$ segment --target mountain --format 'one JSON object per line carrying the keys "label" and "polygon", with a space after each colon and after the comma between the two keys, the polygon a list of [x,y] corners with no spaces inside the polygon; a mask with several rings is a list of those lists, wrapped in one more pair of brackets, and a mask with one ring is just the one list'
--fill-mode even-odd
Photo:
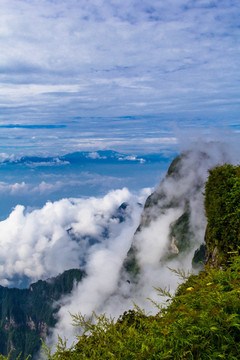
{"label": "mountain", "polygon": [[168,162],[168,157],[162,153],[158,153],[138,155],[132,155],[121,153],[115,151],[109,150],[101,150],[97,151],[81,151],[67,154],[60,156],[55,157],[51,156],[26,156],[15,158],[6,154],[2,154],[2,158],[0,159],[0,163],[5,164],[22,164],[40,166],[47,166],[51,165],[54,166],[74,164],[95,163],[99,163],[112,164],[121,162],[122,163],[139,163],[141,164],[147,162],[151,163]]}
{"label": "mountain", "polygon": [[[207,263],[205,270],[196,275],[187,275],[179,269],[173,271],[186,281],[179,286],[174,296],[166,289],[156,289],[159,295],[167,297],[166,308],[154,302],[158,310],[157,315],[146,315],[144,311],[136,307],[136,310],[129,310],[119,317],[115,323],[113,319],[108,319],[106,315],[94,316],[90,320],[79,314],[72,317],[75,324],[83,329],[83,334],[77,337],[78,343],[68,350],[62,340],[59,340],[57,351],[52,354],[50,349],[45,347],[46,356],[47,360],[106,359],[171,359],[176,360],[193,359],[198,360],[239,359],[240,347],[240,308],[239,304],[240,284],[240,257],[239,253],[240,233],[240,166],[224,165],[211,170],[205,189],[205,208],[207,219],[206,241],[207,255]],[[149,198],[147,204],[152,203],[158,205],[161,194]],[[143,227],[151,223],[151,218],[144,217],[141,226]],[[145,206],[145,211],[149,208]]]}
{"label": "mountain", "polygon": [[[132,244],[125,259],[122,270],[129,282],[138,283],[144,268],[149,266],[149,261],[166,265],[177,259],[180,265],[190,259],[198,269],[203,269],[203,262],[207,261],[214,269],[189,278],[188,283],[178,290],[175,300],[168,293],[160,292],[168,296],[171,303],[169,318],[164,322],[165,310],[161,308],[158,316],[146,316],[143,312],[130,310],[119,318],[116,325],[103,315],[97,318],[98,325],[91,324],[83,318],[75,317],[76,323],[85,327],[93,335],[80,337],[76,349],[64,350],[64,340],[55,355],[49,355],[49,359],[79,359],[83,358],[96,359],[105,359],[118,358],[126,356],[130,359],[141,358],[156,358],[154,351],[162,347],[167,335],[170,334],[169,340],[171,344],[166,341],[166,349],[176,341],[185,327],[189,326],[196,342],[200,335],[194,333],[193,323],[184,322],[187,313],[192,314],[191,305],[195,300],[190,296],[209,296],[212,289],[209,284],[214,278],[220,298],[222,285],[228,282],[222,272],[214,272],[215,268],[225,269],[231,256],[223,256],[230,251],[234,253],[239,242],[239,198],[239,167],[226,166],[211,170],[205,190],[205,209],[208,225],[203,210],[204,199],[203,192],[208,173],[208,169],[212,168],[212,161],[207,152],[197,149],[193,152],[184,152],[175,159],[170,166],[166,176],[147,199],[143,211],[140,223],[133,238]],[[1,313],[0,342],[0,352],[6,355],[12,349],[12,360],[21,350],[23,358],[38,351],[40,344],[40,337],[45,337],[49,329],[56,324],[56,314],[60,306],[61,295],[71,292],[75,280],[80,282],[85,273],[81,270],[71,270],[50,281],[39,281],[26,290],[0,288]],[[236,316],[235,305],[238,288],[238,276],[235,270],[233,285],[224,287],[225,291],[234,290],[233,306],[228,311]],[[111,218],[123,223],[127,215],[126,210],[128,205],[124,202]],[[220,234],[225,225],[225,235],[229,234],[230,243],[226,245]],[[196,301],[197,321],[204,309]],[[175,328],[178,318],[178,313],[184,327]],[[210,316],[211,311],[215,312],[213,303],[211,308],[204,319]],[[154,252],[154,260],[148,257],[148,251]],[[211,327],[219,330],[218,325],[214,323]],[[108,228],[103,232],[108,238]],[[96,239],[91,239],[92,244],[96,244]],[[194,357],[194,351],[192,358],[201,359],[204,357]],[[235,269],[239,265],[236,259]],[[195,287],[200,293],[194,293]],[[117,348],[111,352],[116,343]],[[72,235],[70,228],[67,232]],[[203,287],[208,290],[205,294]],[[195,342],[193,346],[199,348]],[[222,182],[227,185],[222,187]],[[204,245],[204,233],[206,241]]]}
{"label": "mountain", "polygon": [[[195,157],[189,152],[185,152],[176,157],[172,162],[165,177],[150,196],[146,200],[140,223],[133,238],[132,245],[128,253],[123,266],[126,271],[132,276],[132,280],[136,279],[136,276],[141,276],[141,265],[138,259],[138,255],[144,233],[150,232],[149,229],[156,227],[157,222],[163,221],[167,224],[169,229],[167,239],[167,243],[163,244],[164,251],[159,255],[158,262],[165,262],[175,258],[184,259],[188,253],[192,253],[193,262],[193,266],[199,269],[203,267],[204,258],[201,251],[199,256],[193,254],[195,251],[199,252],[199,248],[203,240],[205,225],[205,219],[201,212],[199,212],[199,218],[196,222],[196,207],[201,208],[203,203],[203,196],[202,194],[207,176],[207,166],[209,166],[209,155],[202,151],[196,151]],[[161,232],[163,231],[160,226],[155,241],[161,241]],[[173,213],[173,217],[168,218],[170,213]]]}
{"label": "mountain", "polygon": [[80,281],[85,275],[84,271],[77,269],[71,269],[56,277],[43,281],[41,280],[33,284],[27,289],[8,288],[0,286],[0,353],[6,355],[11,351],[10,359],[16,359],[19,354],[22,353],[21,359],[25,358],[27,355],[36,353],[40,349],[41,343],[41,338],[45,339],[48,333],[49,328],[54,326],[56,323],[55,315],[60,308],[61,298],[64,294],[68,294],[72,291],[74,284]]}
{"label": "mountain", "polygon": [[[0,286],[0,354],[6,355],[11,351],[11,360],[15,359],[22,352],[20,359],[24,359],[28,355],[36,354],[40,350],[41,344],[41,338],[44,340],[49,333],[49,329],[54,327],[57,321],[56,315],[61,305],[61,297],[68,294],[73,290],[74,284],[80,282],[86,274],[84,270],[78,269],[72,269],[64,272],[56,277],[44,281],[40,280],[30,285],[28,289],[9,288]],[[125,201],[110,215],[110,222],[124,223],[129,218],[128,205]],[[108,239],[110,230],[108,226],[102,227],[102,237],[107,240]],[[72,228],[66,230],[69,236],[76,241],[82,240],[77,237]],[[99,238],[88,237],[89,247],[93,246],[99,242]],[[86,265],[83,262],[82,266]]]}

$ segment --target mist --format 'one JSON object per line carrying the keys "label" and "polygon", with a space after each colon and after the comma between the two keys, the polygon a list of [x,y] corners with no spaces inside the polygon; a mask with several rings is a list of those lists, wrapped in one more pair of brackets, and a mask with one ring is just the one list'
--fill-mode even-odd
{"label": "mist", "polygon": [[[57,326],[51,330],[47,341],[50,345],[56,343],[58,335],[68,339],[68,345],[75,341],[75,335],[82,331],[72,326],[71,314],[81,313],[90,318],[94,310],[97,314],[104,313],[116,318],[126,310],[133,308],[135,303],[146,311],[154,314],[157,310],[148,298],[158,302],[162,301],[153,287],[169,288],[173,294],[181,280],[168,268],[176,269],[180,268],[187,272],[192,272],[192,260],[194,253],[204,241],[206,222],[204,210],[204,185],[208,176],[209,169],[224,163],[236,163],[239,158],[239,149],[238,142],[201,140],[192,143],[190,134],[182,149],[182,155],[173,172],[169,172],[155,188],[146,188],[133,192],[126,188],[109,191],[105,196],[82,198],[66,198],[56,201],[49,201],[41,208],[32,210],[21,205],[17,205],[6,219],[0,222],[0,285],[4,286],[25,288],[35,281],[49,279],[71,268],[81,268],[87,273],[81,282],[75,285],[73,291],[59,300],[61,307],[57,315]],[[171,231],[173,224],[186,212],[186,206],[189,210],[189,230],[191,234],[189,246],[181,250]],[[125,269],[124,265],[130,248],[134,249],[136,261],[140,272],[136,276]],[[144,208],[146,198],[149,205]]]}
{"label": "mist", "polygon": [[[229,145],[218,142],[209,142],[199,141],[184,150],[184,155],[181,159],[178,172],[172,176],[168,175],[155,188],[155,194],[165,194],[158,199],[157,203],[143,210],[141,217],[132,213],[131,217],[133,226],[124,226],[119,234],[113,234],[107,240],[93,246],[88,252],[86,267],[87,276],[74,289],[71,294],[61,299],[61,308],[58,314],[58,323],[48,340],[49,344],[56,343],[58,335],[67,338],[69,346],[74,341],[76,333],[82,332],[72,326],[71,314],[82,313],[89,318],[94,310],[97,314],[106,313],[116,318],[126,310],[133,308],[135,303],[147,312],[155,313],[157,310],[147,298],[161,303],[161,299],[153,287],[170,288],[173,294],[180,281],[168,268],[180,268],[187,272],[192,272],[192,259],[195,251],[204,241],[204,236],[206,225],[206,220],[204,210],[204,185],[208,176],[209,169],[227,162],[235,162],[236,152],[233,157],[232,149]],[[170,237],[171,226],[184,212],[187,203],[190,210],[190,230],[192,234],[190,246],[182,252],[178,252],[178,248]],[[141,273],[132,281],[131,275],[123,267],[124,261],[131,246],[135,249],[136,257]],[[141,225],[138,229],[139,222]]]}

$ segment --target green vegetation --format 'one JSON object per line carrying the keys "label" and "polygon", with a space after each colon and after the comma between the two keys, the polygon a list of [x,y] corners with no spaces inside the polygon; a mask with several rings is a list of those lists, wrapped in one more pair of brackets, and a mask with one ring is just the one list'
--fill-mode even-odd
{"label": "green vegetation", "polygon": [[205,241],[207,246],[207,258],[208,262],[215,266],[225,266],[232,251],[237,251],[240,244],[240,166],[224,165],[216,168],[211,171],[205,189],[205,209],[208,222]]}
{"label": "green vegetation", "polygon": [[55,278],[50,279],[46,281],[41,280],[31,285],[29,289],[24,289],[8,288],[0,286],[0,353],[5,355],[10,353],[9,360],[15,360],[20,353],[19,360],[25,359],[30,354],[34,354],[41,348],[41,339],[46,337],[49,327],[53,327],[56,323],[55,315],[59,309],[60,305],[53,306],[55,301],[59,300],[62,295],[71,292],[75,281],[80,281],[84,275],[83,271],[79,269],[72,269],[65,272]]}
{"label": "green vegetation", "polygon": [[205,244],[201,244],[199,248],[195,251],[192,261],[192,265],[193,269],[203,270],[204,266],[204,265],[206,262],[206,246]]}
{"label": "green vegetation", "polygon": [[136,254],[136,250],[134,246],[131,246],[131,248],[129,250],[126,258],[123,265],[125,270],[128,272],[131,277],[131,279],[136,279],[136,278],[140,273],[140,268],[137,261]]}
{"label": "green vegetation", "polygon": [[[151,222],[160,216],[165,214],[168,209],[177,208],[181,201],[176,197],[168,199],[162,187],[163,182],[171,178],[176,180],[181,177],[182,161],[186,158],[187,154],[184,153],[177,156],[172,162],[165,177],[158,187],[146,200],[142,216],[141,222],[135,233],[136,236],[143,228],[150,226]],[[190,248],[190,242],[193,235],[190,229],[190,210],[188,202],[186,198],[184,212],[175,222],[171,224],[169,239],[169,248],[164,259],[167,260],[176,256],[173,252],[171,246],[171,242],[174,236],[175,243],[180,253]],[[137,261],[136,253],[135,238],[133,241],[123,265],[124,269],[128,272],[132,281],[136,281],[136,277],[140,274],[140,267]]]}
{"label": "green vegetation", "polygon": [[[208,257],[208,263],[203,271],[196,275],[190,275],[186,282],[179,286],[174,297],[171,297],[169,292],[164,289],[157,289],[160,295],[169,296],[167,307],[163,307],[155,303],[159,311],[155,316],[147,315],[139,308],[126,312],[116,321],[103,315],[98,316],[94,314],[90,320],[79,314],[73,317],[74,325],[81,327],[83,334],[77,338],[77,344],[68,350],[65,343],[60,338],[55,352],[51,354],[51,349],[44,347],[46,358],[50,360],[103,359],[178,359],[207,360],[228,359],[235,360],[239,359],[240,344],[240,257],[238,253],[240,236],[240,167],[225,165],[211,171],[206,185],[205,206],[208,222],[206,237]],[[172,231],[174,236],[177,229],[182,233],[187,230],[188,217],[186,212],[181,220],[173,224]],[[186,276],[177,271],[178,275]]]}
{"label": "green vegetation", "polygon": [[[154,303],[157,308],[157,315],[147,315],[138,307],[125,313],[116,320],[109,318],[104,314],[99,316],[95,314],[89,319],[80,314],[73,315],[73,325],[81,328],[83,334],[76,338],[76,345],[68,349],[65,341],[60,339],[53,351],[43,344],[43,351],[47,360],[107,359],[135,359],[212,360],[227,359],[236,360],[240,357],[240,257],[239,253],[240,233],[240,166],[225,165],[211,170],[205,188],[205,209],[208,222],[205,239],[206,243],[195,254],[194,260],[195,264],[204,259],[206,245],[207,255],[205,270],[196,275],[186,276],[183,272],[175,271],[185,282],[179,286],[173,297],[167,289],[156,289],[161,296],[168,297],[165,306]],[[4,348],[4,354],[13,349],[8,359],[0,354],[0,360],[9,360],[16,359],[21,350],[20,360],[39,347],[41,324],[54,325],[54,312],[51,301],[58,299],[63,294],[71,290],[73,276],[56,278],[53,283],[40,281],[32,286],[29,290],[7,289],[0,287],[0,313],[1,317],[0,336],[0,349]],[[187,206],[183,215],[172,224],[170,237],[174,237],[180,251],[190,246],[188,237],[192,236],[189,225],[189,211]],[[136,259],[134,246],[129,251],[128,261],[125,262],[125,268],[134,276],[141,276]],[[156,204],[161,194],[154,193],[148,200],[145,210]],[[180,158],[173,164],[168,176],[173,176],[178,169]],[[151,220],[149,211],[146,224]]]}
{"label": "green vegetation", "polygon": [[170,235],[170,239],[175,238],[175,241],[179,252],[182,252],[190,249],[191,245],[190,240],[193,236],[193,234],[190,229],[190,209],[188,203],[185,207],[184,212],[175,222],[171,224]]}
{"label": "green vegetation", "polygon": [[[240,257],[236,256],[226,271],[209,267],[198,275],[191,275],[187,281],[179,287],[175,296],[170,299],[170,304],[166,309],[159,306],[159,313],[155,316],[147,316],[140,309],[130,310],[121,316],[116,323],[104,315],[95,316],[96,324],[91,320],[87,320],[81,315],[73,316],[74,324],[84,329],[83,335],[79,337],[76,346],[71,349],[66,349],[64,342],[59,340],[57,351],[53,355],[47,347],[45,351],[48,360],[62,359],[97,359],[183,359],[205,360],[224,359],[239,359],[240,347]],[[167,292],[159,290],[160,294],[166,295]]]}
{"label": "green vegetation", "polygon": [[183,153],[174,158],[169,167],[167,173],[167,177],[171,177],[176,178],[180,175],[180,172],[182,164],[182,159],[186,158],[187,154],[185,153]]}
{"label": "green vegetation", "polygon": [[[12,356],[12,355],[11,351],[8,356],[0,355],[0,360],[10,360]],[[27,356],[24,360],[29,360],[31,359],[31,355]],[[20,360],[21,358],[21,354],[19,354],[19,355],[16,359],[16,360]]]}

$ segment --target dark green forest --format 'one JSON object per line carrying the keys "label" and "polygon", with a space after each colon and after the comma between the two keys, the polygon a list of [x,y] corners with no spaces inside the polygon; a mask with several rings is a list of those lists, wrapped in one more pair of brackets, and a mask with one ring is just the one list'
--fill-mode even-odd
{"label": "dark green forest", "polygon": [[41,338],[45,339],[48,333],[48,329],[56,324],[56,319],[54,316],[59,309],[60,304],[56,305],[55,302],[60,299],[63,294],[70,293],[73,288],[75,280],[78,283],[84,275],[84,271],[77,269],[73,269],[64,272],[63,274],[45,281],[40,280],[32,285],[27,289],[8,288],[0,286],[0,354],[10,354],[9,359],[14,360],[20,353],[20,359],[24,359],[27,355],[36,353],[41,348]]}

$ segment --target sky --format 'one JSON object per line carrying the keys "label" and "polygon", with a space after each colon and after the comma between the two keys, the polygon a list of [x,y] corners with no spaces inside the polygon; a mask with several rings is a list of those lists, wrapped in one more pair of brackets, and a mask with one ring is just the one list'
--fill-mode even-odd
{"label": "sky", "polygon": [[[126,187],[131,191],[139,191],[143,188],[152,188],[159,182],[171,161],[187,144],[197,139],[209,141],[222,140],[233,148],[239,147],[240,126],[239,116],[240,110],[240,2],[232,0],[168,0],[125,0],[0,0],[0,149],[0,220],[5,219],[17,205],[24,206],[27,212],[42,207],[49,201],[59,201],[63,198],[97,196],[104,196],[110,191]],[[74,157],[67,155],[75,152],[79,153]],[[109,149],[116,152],[103,152]]]}
{"label": "sky", "polygon": [[[108,191],[126,186],[132,191],[154,186],[160,179],[173,158],[189,143],[199,138],[208,141],[222,140],[238,147],[240,134],[240,66],[240,3],[236,0],[144,0],[140,1],[132,0],[0,0],[0,195],[1,199],[0,220],[7,216],[17,204],[33,207],[43,206],[46,202],[68,197],[105,195]],[[79,151],[78,160],[64,157]],[[98,153],[107,150],[116,151],[115,155],[111,153]],[[159,154],[155,157],[143,158],[152,154]]]}
{"label": "sky", "polygon": [[220,141],[231,144],[231,148],[238,154],[240,131],[240,65],[240,3],[236,0],[143,0],[139,1],[133,0],[0,0],[0,217],[0,221],[8,217],[18,204],[25,207],[26,212],[44,207],[47,201],[93,196],[105,196],[109,191],[125,188],[137,192],[144,188],[152,188],[162,179],[172,159],[193,141]]}
{"label": "sky", "polygon": [[[182,182],[165,183],[171,197],[176,192],[191,197],[193,219],[192,226],[199,236],[192,251],[200,244],[204,234],[205,222],[202,191],[209,167],[225,162],[239,163],[240,123],[240,2],[235,0],[10,0],[0,0],[0,7],[0,272],[0,285],[25,287],[39,279],[46,279],[72,267],[84,266],[88,275],[81,286],[66,300],[59,316],[58,329],[64,332],[70,322],[68,309],[84,311],[89,314],[94,310],[113,312],[119,304],[128,309],[129,304],[122,301],[126,296],[129,301],[134,292],[129,291],[119,272],[139,223],[145,199],[163,177],[172,159],[182,150],[190,148],[189,166],[184,167]],[[178,282],[166,273],[159,261],[169,238],[169,227],[182,213],[184,205],[161,218],[139,237],[139,253],[144,269],[144,283],[138,287],[137,297],[144,304],[153,280],[159,279],[164,287],[169,280],[176,287]],[[125,222],[118,222],[115,217],[123,201],[128,203]],[[191,192],[196,176],[202,181],[198,196]],[[191,264],[192,253],[184,259],[182,266]],[[161,239],[151,247],[148,239],[158,239],[161,232]],[[156,245],[156,253],[146,255]]]}
{"label": "sky", "polygon": [[[188,128],[229,127],[239,131],[240,57],[240,3],[236,0],[144,0],[140,1],[130,0],[123,1],[117,0],[1,0],[0,7],[1,20],[0,25],[0,129],[3,134],[10,133],[16,143],[16,134],[29,133],[28,125],[50,125],[56,128],[44,128],[47,133],[38,143],[36,133],[40,133],[39,128],[31,128],[31,139],[27,143],[30,150],[40,149],[41,145],[54,148],[63,146],[67,153],[71,149],[66,140],[57,142],[67,133],[71,148],[103,147],[139,150],[139,140],[145,148],[154,143],[155,147],[176,142],[175,130]],[[25,151],[27,134],[17,151]],[[20,128],[8,128],[13,124],[19,124]],[[64,129],[57,126],[64,125]]]}

